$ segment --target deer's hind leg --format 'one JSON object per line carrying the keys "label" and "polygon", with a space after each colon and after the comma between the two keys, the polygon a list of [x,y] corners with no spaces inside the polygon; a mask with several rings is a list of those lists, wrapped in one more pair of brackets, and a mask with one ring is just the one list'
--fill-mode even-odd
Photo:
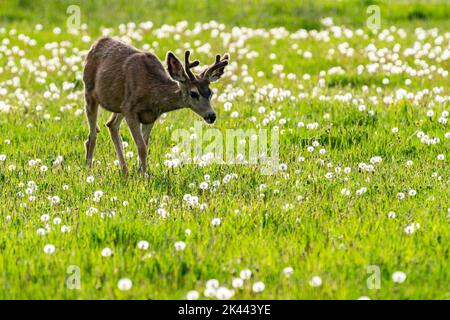
{"label": "deer's hind leg", "polygon": [[144,139],[144,141],[148,149],[149,144],[149,140],[151,131],[153,127],[154,123],[150,123],[152,124],[143,124],[141,125],[141,129],[142,135]]}
{"label": "deer's hind leg", "polygon": [[97,124],[98,107],[98,103],[95,99],[90,93],[85,93],[86,107],[86,115],[89,127],[89,135],[85,143],[86,155],[85,153],[86,164],[88,167],[92,167],[93,156],[97,138],[97,134],[99,131]]}
{"label": "deer's hind leg", "polygon": [[127,175],[128,173],[128,169],[127,165],[125,161],[124,154],[123,145],[119,130],[121,122],[124,117],[122,114],[117,113],[113,113],[108,121],[106,125],[109,129],[110,135],[113,142],[116,153],[118,158],[119,164],[124,174]]}

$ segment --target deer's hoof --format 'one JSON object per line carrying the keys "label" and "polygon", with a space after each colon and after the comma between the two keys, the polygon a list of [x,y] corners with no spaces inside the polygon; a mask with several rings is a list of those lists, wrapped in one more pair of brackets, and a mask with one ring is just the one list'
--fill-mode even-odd
{"label": "deer's hoof", "polygon": [[86,168],[91,169],[93,166],[93,160],[86,159],[86,160],[85,164]]}
{"label": "deer's hoof", "polygon": [[128,177],[129,175],[129,171],[128,167],[122,167],[122,172],[125,177]]}

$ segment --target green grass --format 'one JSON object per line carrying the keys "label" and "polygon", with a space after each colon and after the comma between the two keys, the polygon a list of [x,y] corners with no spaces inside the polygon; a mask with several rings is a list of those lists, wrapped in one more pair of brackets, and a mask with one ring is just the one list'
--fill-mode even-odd
{"label": "green grass", "polygon": [[0,3],[0,23],[21,22],[27,23],[31,21],[46,24],[66,24],[66,10],[69,5],[79,5],[82,9],[82,21],[92,27],[97,27],[101,25],[115,27],[120,23],[126,23],[132,21],[145,21],[150,20],[159,25],[165,23],[172,24],[182,20],[206,22],[211,20],[215,20],[232,25],[255,27],[276,27],[283,26],[290,30],[295,30],[301,28],[313,29],[320,28],[320,19],[327,16],[333,16],[337,23],[343,23],[356,27],[362,27],[366,26],[367,6],[376,5],[380,8],[383,22],[388,26],[393,24],[405,26],[418,25],[432,25],[436,22],[447,26],[450,19],[450,4],[445,0],[430,0],[425,2],[420,0],[402,0],[398,1],[376,0],[323,0],[319,1],[309,0],[292,0],[288,1],[268,0],[249,0],[243,1],[237,0],[219,1],[197,0],[194,7],[189,1],[167,0],[117,0],[113,1],[103,0],[54,0],[44,1],[22,0],[8,0]]}
{"label": "green grass", "polygon": [[[364,8],[373,2],[330,1],[254,2],[198,1],[199,10],[183,2],[170,1],[163,7],[159,1],[118,1],[105,7],[102,1],[81,2],[82,22],[89,24],[89,30],[76,35],[67,33],[65,27],[65,7],[78,1],[2,1],[0,19],[5,29],[0,38],[0,102],[12,107],[9,112],[0,112],[0,155],[7,156],[0,166],[0,299],[184,299],[189,290],[198,290],[202,299],[206,281],[216,279],[227,289],[243,269],[251,269],[252,277],[244,282],[244,288],[235,290],[234,299],[356,299],[364,295],[374,299],[450,299],[449,190],[449,126],[438,121],[443,111],[448,111],[448,78],[432,71],[430,77],[409,76],[405,73],[390,75],[380,68],[375,72],[358,74],[356,66],[371,64],[365,49],[372,42],[378,49],[387,48],[390,55],[396,42],[401,46],[399,59],[413,68],[419,68],[412,57],[406,57],[401,53],[416,42],[435,44],[431,36],[421,41],[414,33],[413,26],[436,27],[441,36],[448,32],[448,6],[445,1],[378,2],[382,11],[383,27],[397,25],[405,28],[408,36],[401,38],[394,32],[394,42],[382,40],[365,28]],[[229,33],[234,25],[267,28],[283,25],[292,32],[299,28],[322,29],[320,18],[330,15],[353,30],[362,28],[367,36],[333,37],[327,42],[310,37],[305,40],[284,37],[271,43],[275,37],[250,36],[241,47],[226,45],[207,30],[191,36],[157,38],[152,30],[141,33],[142,40],[134,39],[133,44],[139,48],[148,43],[160,58],[188,42],[202,64],[212,63],[214,52],[231,52],[233,79],[229,73],[213,87],[217,90],[213,104],[219,117],[215,127],[225,134],[226,129],[256,129],[273,110],[276,115],[267,128],[280,128],[280,163],[287,164],[287,170],[263,176],[258,166],[232,165],[186,165],[168,169],[164,163],[174,144],[170,136],[175,129],[190,129],[199,118],[187,109],[171,113],[154,125],[149,153],[149,179],[144,179],[137,174],[136,148],[124,123],[121,133],[134,157],[126,159],[133,170],[127,179],[114,164],[115,152],[104,124],[110,114],[101,111],[94,169],[84,167],[84,142],[88,132],[83,110],[83,85],[79,82],[85,52],[100,33],[100,26],[114,27],[113,34],[119,35],[118,24],[123,22],[153,20],[154,29],[186,19],[191,29],[197,21],[215,20],[226,25],[221,33]],[[262,97],[258,102],[254,94],[269,83],[276,88],[290,91],[295,100]],[[426,89],[430,91],[418,103],[408,100],[396,100],[390,105],[383,103],[383,97],[394,95],[400,87],[415,95]],[[81,274],[81,290],[69,290],[66,286],[69,265],[79,266]],[[367,267],[376,264],[381,270],[381,287],[377,290],[369,289]],[[217,98],[221,93],[240,91],[244,94],[228,98],[239,115],[234,119]],[[217,190],[202,190],[198,187],[206,175],[221,182]],[[318,87],[319,73],[340,65],[346,72],[324,77],[324,87]],[[208,208],[189,207],[182,201],[185,194],[196,195]],[[382,158],[373,172],[358,172],[359,163],[369,164],[374,155]],[[449,61],[422,56],[427,65],[449,70]],[[440,139],[438,144],[426,145],[416,136],[419,131]],[[128,292],[119,290],[117,284],[121,278],[129,278],[134,285]],[[345,42],[355,50],[352,58],[339,53],[338,45]],[[44,48],[49,43],[57,43],[67,51],[55,54],[51,68],[52,49]],[[197,52],[194,40],[212,44],[208,53]],[[35,201],[30,201],[26,189],[29,181],[36,182]],[[407,274],[406,282],[396,284],[391,277],[396,270]],[[250,289],[257,280],[265,283],[265,291],[257,294]],[[274,63],[283,65],[286,78],[272,73]],[[36,40],[36,46],[27,45],[18,38],[19,33]],[[408,236],[403,229],[413,223],[420,223],[420,228]],[[45,83],[39,83],[34,69],[47,72]],[[309,284],[312,276],[320,276],[323,284],[316,288]],[[58,86],[58,97],[48,98],[44,92],[53,90],[51,84]],[[333,98],[346,94],[362,101],[348,102]],[[169,214],[166,219],[156,213],[162,202]],[[53,244],[57,249],[52,255],[43,253],[46,244]],[[396,194],[412,190],[418,193],[401,200]],[[139,240],[149,241],[149,250],[137,249]],[[185,251],[176,251],[174,245],[178,240],[186,243]],[[97,189],[104,193],[99,203],[92,199]],[[112,248],[113,256],[101,257],[104,247]],[[298,49],[313,53],[310,60],[297,53]],[[75,83],[74,89],[62,90],[63,82]],[[60,166],[51,165],[58,155],[65,158]],[[48,225],[50,231],[41,237],[36,231]],[[227,174],[237,174],[228,184],[221,181]],[[320,144],[311,154],[306,150],[314,141]],[[287,266],[295,270],[289,278],[282,273]],[[48,196],[59,196],[60,202],[53,205]],[[220,226],[212,226],[211,219],[221,217]],[[318,122],[318,129],[307,129],[306,124]],[[448,36],[439,47],[449,50]],[[31,167],[29,161],[38,157],[42,162]],[[85,213],[92,206],[99,211],[90,216]],[[43,31],[34,31],[36,22],[44,25]],[[56,25],[62,28],[61,35],[51,32]],[[343,187],[351,190],[351,196],[341,195]],[[72,230],[66,234],[60,231],[64,224]],[[251,50],[258,53],[257,58],[246,57]],[[289,72],[297,75],[297,80],[287,80]],[[360,196],[355,193],[365,186],[368,191]],[[40,221],[43,214],[51,216],[49,222]],[[83,43],[82,35],[91,35],[91,40]],[[86,183],[87,176],[95,176],[94,183]],[[307,93],[310,98],[298,99],[299,93]],[[436,113],[430,118],[425,115],[430,108]],[[387,218],[390,211],[396,212],[396,219]],[[436,101],[436,95],[447,98],[444,102]],[[246,74],[253,77],[253,83],[246,82]],[[327,53],[332,47],[336,52],[328,58]],[[326,178],[327,172],[333,172],[333,180]],[[259,106],[265,106],[266,112],[258,113]],[[320,94],[331,98],[326,101],[319,99]],[[367,106],[365,111],[357,110],[360,104]],[[48,166],[48,171],[40,172],[41,165]],[[54,224],[53,218],[61,218],[61,224]],[[344,173],[344,167],[351,167],[351,173]],[[408,86],[404,84],[407,77],[413,82]],[[276,54],[276,60],[269,59],[270,53]],[[303,81],[305,72],[312,77]],[[302,120],[306,127],[296,126]]]}

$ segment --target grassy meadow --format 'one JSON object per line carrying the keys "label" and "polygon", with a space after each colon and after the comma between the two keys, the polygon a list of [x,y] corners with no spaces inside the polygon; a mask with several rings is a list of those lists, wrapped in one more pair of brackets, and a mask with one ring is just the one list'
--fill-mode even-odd
{"label": "grassy meadow", "polygon": [[[0,299],[450,299],[450,143],[449,112],[450,6],[447,1],[214,1],[198,0],[195,7],[187,1],[47,1],[7,0],[0,3]],[[116,155],[105,124],[110,113],[101,110],[98,122],[100,128],[93,169],[84,167],[84,143],[89,132],[84,114],[83,61],[92,43],[103,34],[109,34],[164,59],[169,49],[181,57],[187,48],[202,66],[213,63],[215,54],[229,52],[232,60],[221,80],[211,85],[215,93],[212,102],[218,118],[214,125],[201,124],[206,129],[258,129],[277,130],[279,137],[279,168],[273,175],[262,174],[259,165],[210,163],[207,158],[190,165],[179,160],[181,151],[170,137],[176,129],[192,131],[200,118],[187,108],[166,114],[156,122],[150,137],[147,178],[138,174],[137,150],[124,120],[121,129],[130,175],[124,178],[116,162]],[[380,8],[380,29],[367,28],[367,7],[374,4]],[[81,11],[79,29],[67,29],[69,5],[78,5]]]}

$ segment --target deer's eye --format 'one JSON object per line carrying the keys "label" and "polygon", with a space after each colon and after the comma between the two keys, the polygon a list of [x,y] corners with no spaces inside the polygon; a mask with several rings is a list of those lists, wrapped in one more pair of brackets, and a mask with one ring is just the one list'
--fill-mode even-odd
{"label": "deer's eye", "polygon": [[190,95],[193,99],[199,99],[199,94],[197,92],[193,91],[192,92],[191,90]]}

